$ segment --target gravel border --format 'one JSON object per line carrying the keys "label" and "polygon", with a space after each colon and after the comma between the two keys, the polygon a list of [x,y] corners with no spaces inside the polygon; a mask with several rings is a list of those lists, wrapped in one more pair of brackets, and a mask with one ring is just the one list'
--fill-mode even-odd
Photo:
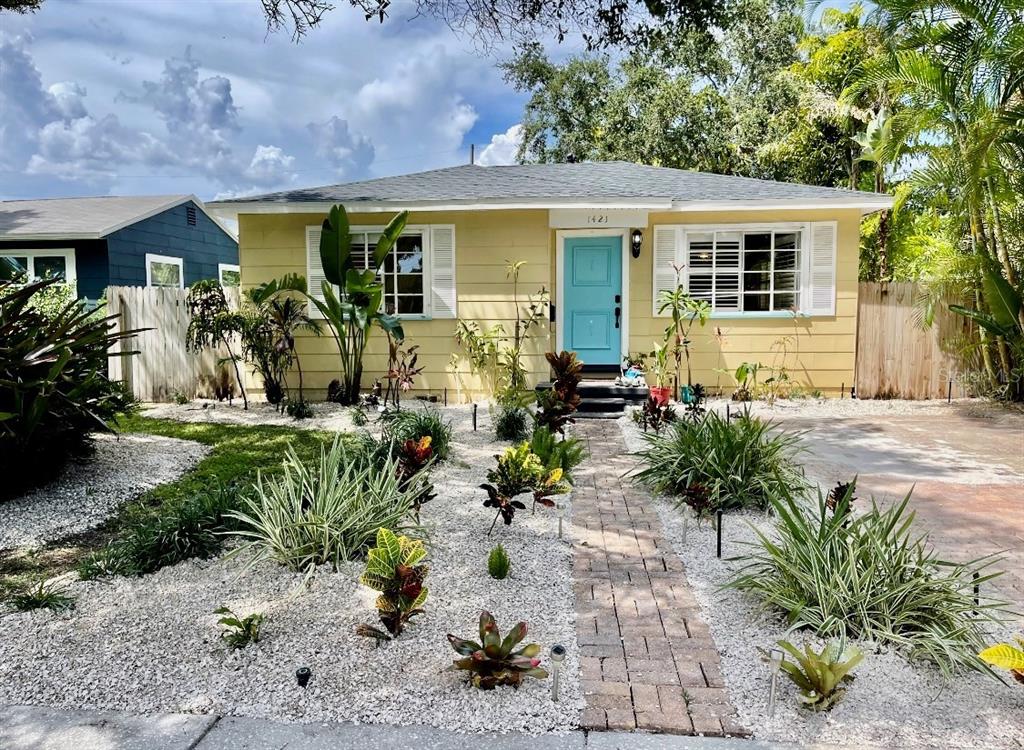
{"label": "gravel border", "polygon": [[101,524],[121,506],[160,484],[174,481],[200,461],[210,451],[209,447],[196,442],[144,434],[96,434],[93,453],[69,464],[54,480],[19,497],[0,503],[0,551],[15,548],[40,546],[46,542],[89,530]]}
{"label": "gravel border", "polygon": [[[397,724],[426,724],[467,732],[491,731],[562,732],[576,728],[582,707],[570,544],[557,539],[557,517],[548,510],[520,511],[511,527],[498,525],[490,539],[485,536],[493,514],[482,507],[484,471],[504,444],[490,442],[488,411],[480,409],[480,432],[471,432],[469,407],[441,409],[455,427],[453,458],[433,472],[437,497],[423,509],[423,519],[431,528],[429,595],[425,611],[398,640],[374,650],[372,642],[352,633],[357,622],[375,622],[374,593],[356,583],[363,564],[348,563],[341,572],[319,571],[307,589],[297,589],[303,578],[269,562],[244,572],[242,558],[186,562],[142,578],[73,583],[69,589],[78,597],[77,608],[64,617],[44,612],[10,614],[0,620],[0,702],[140,711],[176,711],[273,718],[294,721],[348,721]],[[529,641],[543,644],[545,667],[548,648],[558,642],[567,648],[560,704],[550,699],[550,681],[527,680],[518,691],[508,688],[483,693],[466,685],[464,675],[445,670],[456,656],[444,637],[447,632],[475,638],[477,618],[482,607],[490,608],[504,631],[521,619],[530,623]],[[241,614],[266,612],[262,641],[242,651],[229,652],[219,639],[214,609],[225,603]],[[512,558],[512,576],[502,582],[490,579],[486,570],[487,552],[500,541]],[[306,690],[297,688],[293,671],[302,664],[312,667],[314,677]]]}
{"label": "gravel border", "polygon": [[[798,708],[796,689],[788,679],[781,679],[775,717],[767,718],[768,671],[757,648],[768,648],[787,635],[783,620],[758,612],[758,600],[744,593],[720,588],[742,563],[714,557],[716,533],[709,523],[684,522],[682,513],[666,498],[657,498],[654,504],[668,541],[685,564],[687,578],[702,609],[722,660],[722,669],[731,701],[738,711],[740,723],[752,731],[755,738],[768,741],[913,748],[952,747],[970,749],[1022,747],[1020,739],[1024,730],[1024,692],[1014,682],[1006,686],[982,675],[968,674],[946,685],[937,669],[910,665],[891,649],[871,643],[854,642],[866,655],[855,671],[856,678],[841,702],[827,713],[819,714]],[[755,527],[770,535],[774,522],[759,512],[728,513],[723,530],[724,558],[744,554],[744,545],[756,542]],[[617,420],[630,453],[642,449],[641,433],[628,417]],[[825,481],[815,466],[807,465],[812,481]],[[993,632],[993,641],[1011,638],[1011,631]],[[788,639],[800,645],[806,639],[793,634]],[[818,648],[823,643],[815,638],[806,638]]]}
{"label": "gravel border", "polygon": [[[314,416],[306,419],[296,419],[278,411],[275,406],[261,401],[250,401],[248,410],[244,409],[242,400],[237,399],[230,403],[207,399],[197,399],[184,404],[166,403],[148,403],[143,405],[142,416],[191,423],[206,423],[260,426],[280,426],[295,429],[318,430],[332,432],[357,430],[351,419],[352,408],[329,402],[309,403]],[[368,414],[370,420],[374,418],[374,414]]]}

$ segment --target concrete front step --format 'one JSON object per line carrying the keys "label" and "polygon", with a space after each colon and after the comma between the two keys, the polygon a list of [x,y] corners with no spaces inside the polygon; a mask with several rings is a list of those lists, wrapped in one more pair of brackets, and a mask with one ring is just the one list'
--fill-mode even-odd
{"label": "concrete front step", "polygon": [[[588,380],[581,381],[577,390],[582,401],[576,414],[582,418],[614,418],[622,415],[629,405],[640,405],[646,401],[649,395],[649,390],[646,386],[640,387],[618,385],[609,380]],[[544,382],[536,385],[536,391],[541,392],[552,388],[552,382]]]}

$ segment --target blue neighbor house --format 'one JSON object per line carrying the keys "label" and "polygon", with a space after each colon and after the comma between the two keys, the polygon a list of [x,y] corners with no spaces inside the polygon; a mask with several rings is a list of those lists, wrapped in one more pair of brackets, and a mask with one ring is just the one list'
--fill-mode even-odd
{"label": "blue neighbor house", "polygon": [[195,195],[162,196],[96,197],[0,201],[0,281],[27,275],[31,279],[61,276],[76,288],[78,297],[93,301],[103,297],[107,286],[157,286],[183,288],[201,279],[218,279],[226,286],[239,284],[238,241],[224,226],[210,216]]}

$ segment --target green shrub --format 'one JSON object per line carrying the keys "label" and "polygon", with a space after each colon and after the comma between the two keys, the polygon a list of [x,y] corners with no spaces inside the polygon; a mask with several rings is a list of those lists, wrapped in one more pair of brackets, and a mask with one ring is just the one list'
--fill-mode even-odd
{"label": "green shrub", "polygon": [[530,443],[530,451],[538,456],[546,469],[551,470],[560,468],[566,481],[572,483],[572,471],[586,459],[587,453],[583,443],[579,438],[569,436],[559,441],[553,431],[544,426],[539,426],[534,430]]}
{"label": "green shrub", "polygon": [[41,580],[36,586],[27,588],[11,596],[10,602],[17,611],[28,611],[45,608],[57,612],[65,611],[74,607],[74,598],[66,594],[63,589],[49,585]]}
{"label": "green shrub", "polygon": [[982,623],[997,622],[1008,614],[1000,601],[975,602],[973,584],[989,581],[999,573],[980,575],[993,558],[984,558],[966,563],[954,563],[938,559],[925,536],[913,535],[913,512],[907,511],[910,495],[884,511],[875,504],[861,516],[846,512],[851,491],[830,512],[820,492],[817,507],[809,507],[790,496],[771,502],[778,517],[778,538],[758,532],[759,544],[728,585],[761,598],[764,609],[782,613],[794,629],[807,627],[822,638],[839,637],[867,639],[893,646],[910,659],[921,659],[936,664],[947,677],[960,668],[984,668],[976,654],[984,645]]}
{"label": "green shrub", "polygon": [[225,642],[233,649],[240,649],[260,640],[261,629],[265,616],[261,613],[255,613],[242,618],[237,615],[227,606],[222,606],[213,612],[222,616],[217,623],[225,627],[221,635]]}
{"label": "green shrub", "polygon": [[506,551],[502,545],[498,544],[489,554],[487,564],[489,574],[493,579],[502,580],[508,576],[511,565],[510,559]]}
{"label": "green shrub", "polygon": [[408,440],[418,441],[424,437],[431,437],[430,445],[436,460],[443,461],[449,456],[452,437],[452,428],[450,422],[444,421],[436,410],[413,409],[391,410],[382,413],[383,437],[403,445]]}
{"label": "green shrub", "polygon": [[494,421],[495,438],[499,440],[517,442],[527,439],[530,435],[530,412],[522,406],[507,404],[498,405],[498,411]]}
{"label": "green shrub", "polygon": [[237,489],[234,485],[218,485],[207,491],[196,494],[180,503],[154,512],[140,514],[122,535],[84,561],[78,568],[80,578],[89,579],[112,575],[140,576],[189,559],[198,558],[207,559],[215,556],[222,550],[225,533],[237,528],[237,524],[229,515],[239,505]]}
{"label": "green shrub", "polygon": [[335,565],[362,556],[373,543],[379,528],[394,530],[405,528],[418,529],[410,520],[425,477],[422,473],[402,488],[396,460],[389,455],[383,458],[372,456],[364,448],[347,446],[343,436],[338,436],[329,448],[322,449],[319,460],[303,462],[291,447],[287,449],[282,473],[272,476],[259,476],[250,496],[245,498],[239,511],[229,514],[242,525],[237,534],[249,540],[244,548],[255,552],[252,562],[271,558],[295,571],[311,571],[313,567],[326,564]]}
{"label": "green shrub", "polygon": [[794,459],[798,452],[799,434],[774,432],[772,424],[747,415],[741,415],[730,420],[714,412],[709,412],[697,421],[681,420],[674,422],[663,434],[644,434],[648,447],[640,454],[644,467],[635,474],[635,478],[656,492],[677,496],[679,504],[684,504],[690,494],[698,490],[707,500],[707,513],[722,509],[749,508],[766,509],[772,500],[804,492],[806,482]]}
{"label": "green shrub", "polygon": [[121,383],[108,380],[108,349],[136,332],[113,333],[113,317],[98,317],[81,303],[73,300],[58,310],[47,308],[45,312],[32,304],[35,296],[52,288],[55,279],[23,285],[0,282],[0,477],[0,497],[16,495],[43,477],[51,477],[69,458],[89,447],[90,433],[110,430],[115,416],[133,407],[134,400]]}
{"label": "green shrub", "polygon": [[299,420],[312,418],[314,414],[313,410],[309,403],[303,400],[294,400],[290,398],[286,402],[285,409],[287,414],[293,418]]}

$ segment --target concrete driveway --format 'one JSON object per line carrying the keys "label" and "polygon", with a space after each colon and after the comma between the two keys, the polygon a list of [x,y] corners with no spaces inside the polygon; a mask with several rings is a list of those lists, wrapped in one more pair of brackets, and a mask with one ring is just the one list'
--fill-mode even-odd
{"label": "concrete driveway", "polygon": [[881,502],[899,501],[913,488],[911,504],[941,555],[960,562],[998,552],[1004,559],[996,566],[1006,574],[994,582],[997,591],[1024,612],[1024,418],[1020,413],[977,409],[955,404],[946,408],[931,408],[912,415],[816,416],[797,413],[771,415],[790,428],[805,430],[807,473],[822,482],[846,481],[858,474],[858,495],[863,501],[872,496]]}

